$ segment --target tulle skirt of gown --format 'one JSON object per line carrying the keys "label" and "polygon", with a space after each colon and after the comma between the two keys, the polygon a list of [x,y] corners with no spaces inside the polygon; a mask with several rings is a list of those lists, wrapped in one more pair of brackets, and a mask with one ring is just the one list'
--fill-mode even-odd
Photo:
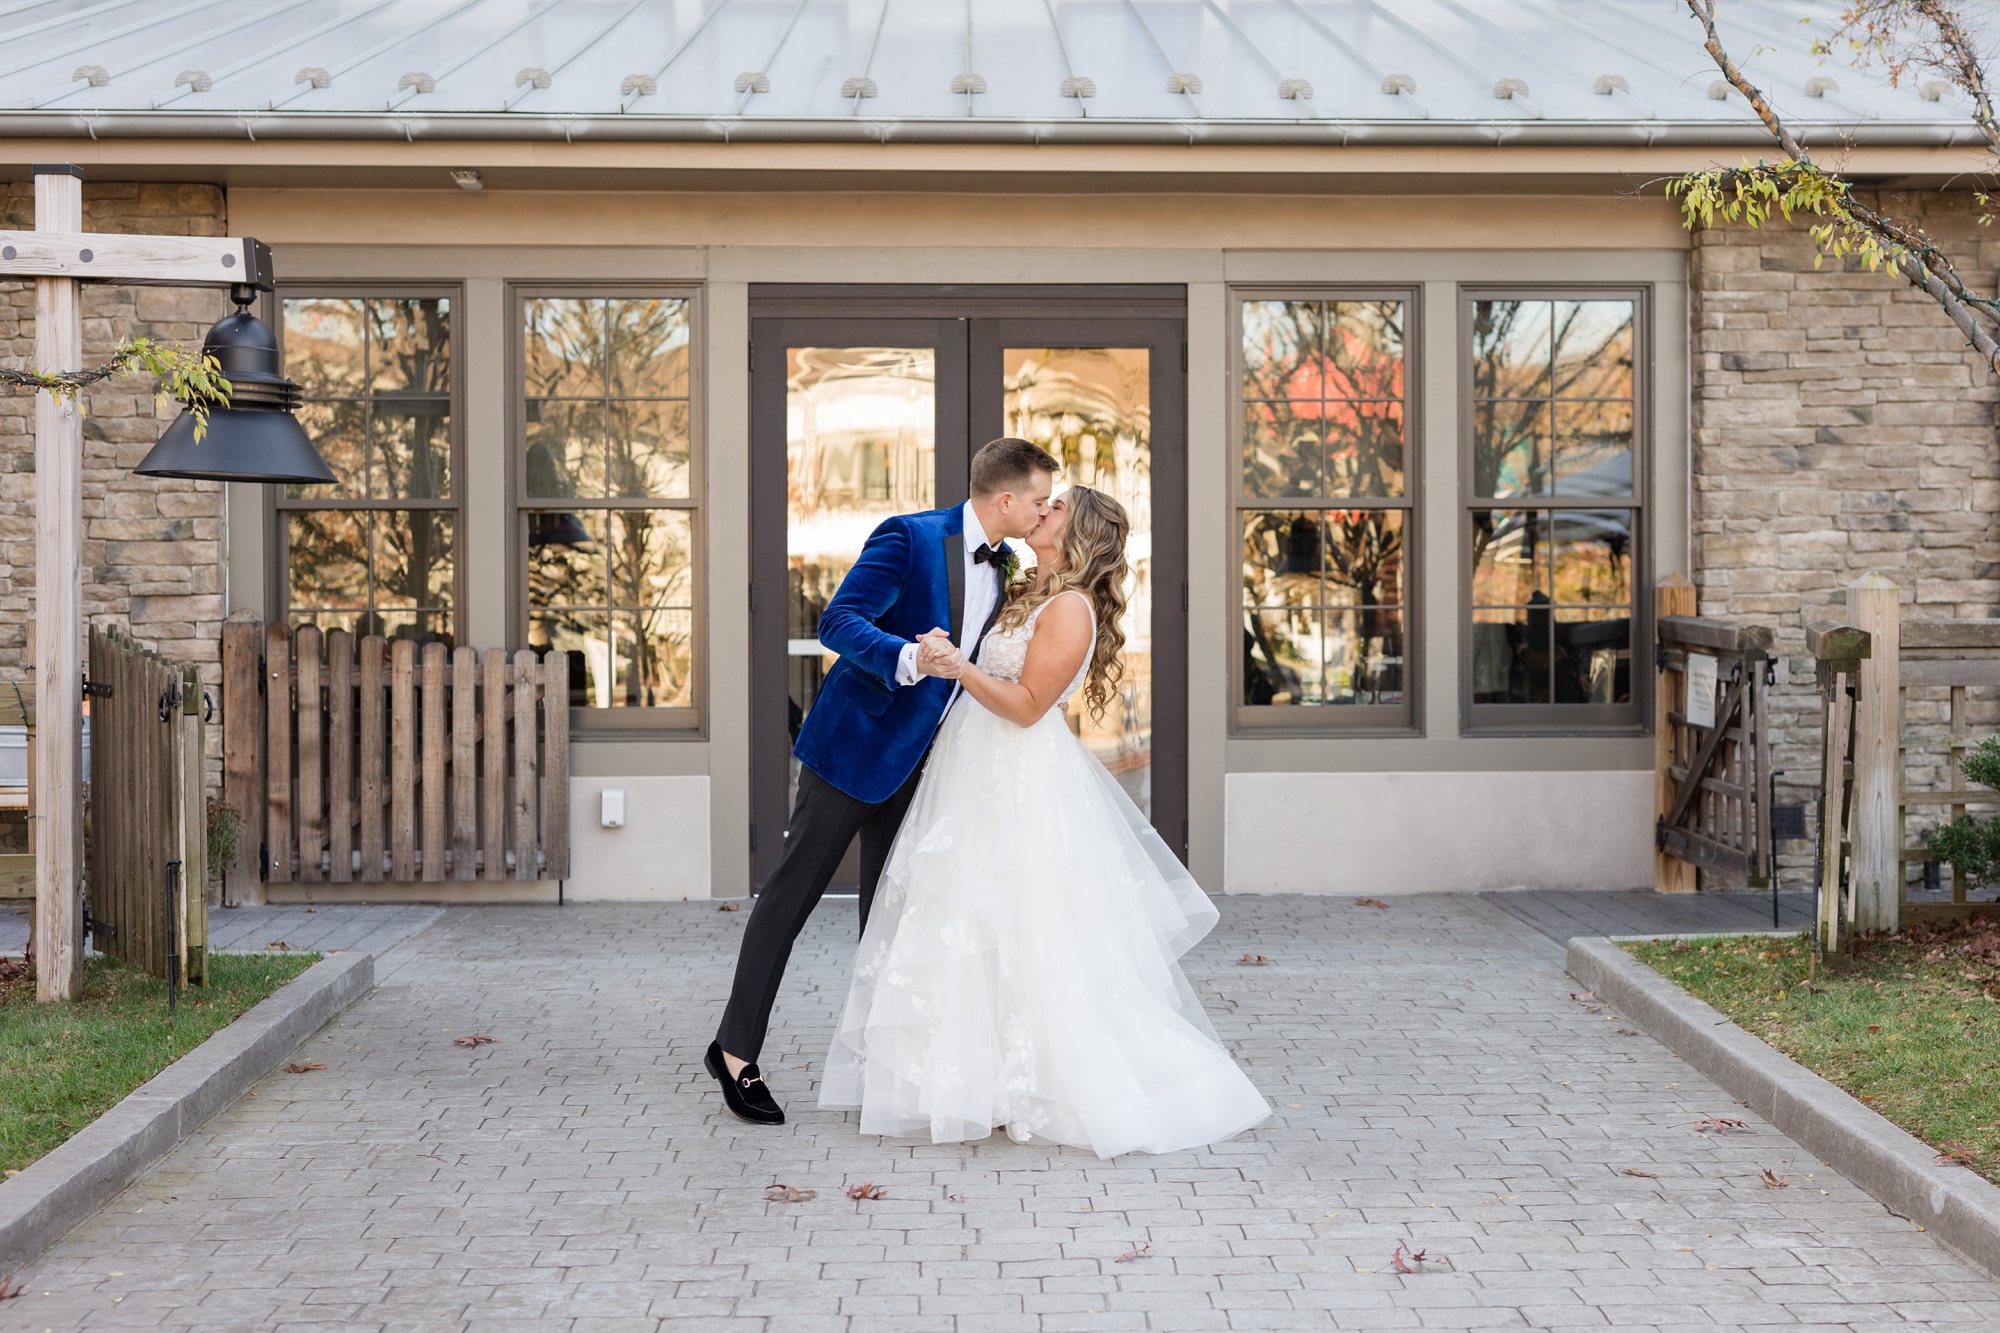
{"label": "tulle skirt of gown", "polygon": [[961,696],[948,715],[885,868],[822,1085],[821,1107],[860,1109],[861,1132],[946,1142],[984,1139],[1001,1124],[1015,1137],[1088,1148],[1104,1159],[1130,1151],[1169,1152],[1224,1140],[1265,1120],[1271,1108],[1222,1047],[1177,961],[1214,926],[1217,910],[1101,764],[1072,736],[1055,710],[1023,729]]}

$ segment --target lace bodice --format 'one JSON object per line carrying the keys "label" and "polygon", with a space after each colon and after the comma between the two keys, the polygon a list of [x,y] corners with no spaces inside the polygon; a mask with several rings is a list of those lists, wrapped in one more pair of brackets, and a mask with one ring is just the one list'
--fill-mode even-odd
{"label": "lace bodice", "polygon": [[[990,631],[981,643],[976,660],[979,666],[998,678],[1018,683],[1023,672],[1030,642],[1040,615],[1053,603],[1053,599],[1036,608],[1020,626]],[[1067,702],[1084,683],[1094,649],[1095,629],[1093,624],[1092,644],[1077,672],[1058,700],[1058,705]],[[1083,597],[1088,602],[1083,593],[1072,590],[1058,595]]]}

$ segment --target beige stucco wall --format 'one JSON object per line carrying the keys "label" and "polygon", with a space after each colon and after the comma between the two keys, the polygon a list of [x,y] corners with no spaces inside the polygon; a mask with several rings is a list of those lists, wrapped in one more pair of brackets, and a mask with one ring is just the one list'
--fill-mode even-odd
{"label": "beige stucco wall", "polygon": [[1213,249],[1682,249],[1689,243],[1673,209],[1656,197],[1298,195],[1273,193],[791,192],[355,190],[339,191],[244,188],[230,192],[237,227],[275,244],[520,245],[672,245],[834,248],[856,246]]}
{"label": "beige stucco wall", "polygon": [[[468,494],[467,569],[501,568],[506,560],[503,393],[496,368],[506,282],[682,279],[700,284],[705,334],[705,733],[650,742],[578,740],[579,775],[706,777],[714,891],[742,893],[748,879],[749,723],[742,665],[748,639],[748,292],[754,283],[1165,283],[1186,287],[1189,302],[1190,850],[1196,873],[1214,888],[1229,882],[1224,851],[1233,835],[1226,773],[1255,773],[1292,784],[1305,804],[1342,800],[1335,774],[1376,771],[1458,774],[1469,791],[1485,771],[1634,773],[1651,763],[1644,737],[1461,739],[1458,711],[1457,289],[1465,281],[1648,283],[1655,293],[1659,382],[1651,496],[1656,566],[1686,568],[1685,231],[1661,201],[1618,198],[1037,195],[379,191],[236,189],[231,198],[237,228],[274,244],[285,279],[449,280],[465,284],[461,363],[467,376],[468,476],[487,476],[490,495]],[[1233,285],[1399,283],[1418,288],[1424,316],[1424,691],[1419,735],[1359,739],[1231,736],[1228,691],[1235,591],[1230,420]],[[1242,887],[1309,887],[1344,849],[1300,833],[1279,863],[1266,858]],[[467,589],[468,641],[501,641],[508,609],[497,579]],[[1641,833],[1651,815],[1635,804],[1626,822]],[[239,560],[257,540],[246,519]]]}

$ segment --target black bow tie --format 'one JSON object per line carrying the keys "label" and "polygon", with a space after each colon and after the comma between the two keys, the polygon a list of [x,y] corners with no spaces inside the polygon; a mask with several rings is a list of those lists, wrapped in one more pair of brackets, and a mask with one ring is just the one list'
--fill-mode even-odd
{"label": "black bow tie", "polygon": [[1000,567],[1007,553],[1004,548],[997,549],[983,542],[973,551],[973,558],[975,565],[986,563],[994,565],[996,569]]}

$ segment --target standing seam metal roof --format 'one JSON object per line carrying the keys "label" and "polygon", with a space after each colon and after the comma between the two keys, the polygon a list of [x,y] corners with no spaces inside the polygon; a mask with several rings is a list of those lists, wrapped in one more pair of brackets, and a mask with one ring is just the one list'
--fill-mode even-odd
{"label": "standing seam metal roof", "polygon": [[[1683,7],[1674,0],[194,0],[150,10],[138,0],[31,0],[0,8],[0,133],[29,134],[515,138],[1183,142],[1764,143],[1765,136],[1741,98],[1724,90]],[[1962,97],[1933,83],[1890,89],[1880,78],[1810,54],[1812,36],[1829,31],[1838,6],[1830,0],[1735,0],[1722,8],[1732,47],[1810,142],[1975,143]],[[1976,26],[1989,28],[1995,0],[1970,6]]]}

